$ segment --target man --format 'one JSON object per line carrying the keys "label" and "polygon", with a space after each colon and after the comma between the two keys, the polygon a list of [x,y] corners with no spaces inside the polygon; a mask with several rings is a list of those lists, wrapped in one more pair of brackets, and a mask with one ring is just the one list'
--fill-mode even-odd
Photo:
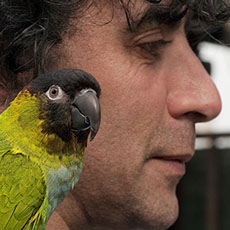
{"label": "man", "polygon": [[[35,77],[42,68],[49,70],[61,68],[78,68],[89,72],[99,81],[102,91],[101,99],[102,121],[99,132],[93,143],[89,143],[85,156],[83,172],[78,185],[58,208],[49,221],[47,230],[60,229],[64,230],[71,229],[112,229],[116,230],[139,229],[164,230],[174,223],[178,215],[178,205],[175,192],[177,184],[185,173],[185,163],[192,159],[194,152],[195,123],[208,121],[216,117],[221,109],[220,97],[211,79],[191,49],[187,40],[185,31],[192,15],[207,24],[217,22],[217,17],[222,22],[226,21],[229,15],[228,9],[222,1],[188,1],[172,0],[152,1],[148,0],[114,1],[70,1],[69,4],[59,0],[43,2],[43,9],[41,2],[24,4],[24,14],[28,13],[28,4],[30,4],[30,15],[36,15],[36,24],[32,24],[33,17],[25,22],[18,16],[12,17],[11,22],[17,17],[24,23],[28,23],[27,27],[17,34],[18,28],[12,24],[11,30],[15,36],[14,43],[5,40],[0,45],[6,48],[5,41],[11,48],[2,55],[2,74],[1,89],[2,111],[20,88],[31,78],[33,70]],[[10,78],[17,79],[17,84],[9,88]],[[48,47],[54,45],[48,55],[44,55]],[[26,33],[36,26],[36,33]],[[3,35],[8,32],[2,28]],[[54,14],[54,18],[46,16]]]}

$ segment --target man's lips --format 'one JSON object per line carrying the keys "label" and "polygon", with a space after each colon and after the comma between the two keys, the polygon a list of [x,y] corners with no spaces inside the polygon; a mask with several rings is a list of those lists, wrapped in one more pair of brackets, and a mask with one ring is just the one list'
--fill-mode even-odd
{"label": "man's lips", "polygon": [[149,161],[154,163],[155,167],[161,168],[167,175],[170,171],[170,175],[184,176],[186,168],[185,167],[185,163],[189,161],[190,161],[193,156],[193,154],[178,154],[176,155],[168,155],[154,156],[149,159]]}
{"label": "man's lips", "polygon": [[168,161],[176,161],[180,163],[186,163],[190,161],[192,159],[193,155],[194,154],[183,154],[185,155],[181,154],[183,155],[172,155],[154,156],[150,158],[156,159]]}

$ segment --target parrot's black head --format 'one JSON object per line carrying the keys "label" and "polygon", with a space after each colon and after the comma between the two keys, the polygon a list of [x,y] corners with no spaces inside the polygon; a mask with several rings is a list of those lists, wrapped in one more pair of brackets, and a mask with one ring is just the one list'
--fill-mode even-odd
{"label": "parrot's black head", "polygon": [[55,134],[60,137],[63,141],[67,142],[71,140],[73,135],[77,136],[77,140],[86,144],[89,133],[91,141],[94,138],[99,128],[100,122],[100,107],[98,99],[100,95],[100,86],[93,76],[81,70],[67,69],[63,69],[57,71],[46,73],[38,77],[31,82],[27,88],[31,94],[36,94],[41,100],[41,110],[40,119],[44,121],[42,124],[43,132],[50,134]]}

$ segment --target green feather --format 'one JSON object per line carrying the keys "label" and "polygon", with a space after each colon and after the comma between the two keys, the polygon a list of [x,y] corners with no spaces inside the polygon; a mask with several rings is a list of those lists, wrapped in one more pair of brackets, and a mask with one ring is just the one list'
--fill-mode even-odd
{"label": "green feather", "polygon": [[[29,91],[25,90],[17,96],[17,98],[12,102],[10,107],[0,115],[0,208],[0,222],[1,230],[39,230],[45,229],[46,222],[55,208],[51,202],[52,194],[55,194],[56,184],[49,178],[56,173],[62,167],[70,168],[75,167],[70,173],[71,177],[67,179],[71,181],[60,181],[60,183],[65,183],[76,184],[76,179],[81,172],[83,158],[84,148],[76,144],[78,140],[74,140],[67,145],[58,137],[52,134],[44,134],[41,127],[42,121],[40,118],[41,100],[35,96],[30,94]],[[61,192],[60,199],[58,196],[58,202],[62,201],[66,193]],[[48,172],[52,169],[54,173],[52,175]],[[49,179],[49,184],[47,181]]]}
{"label": "green feather", "polygon": [[[11,103],[9,107],[0,115],[0,230],[44,230],[48,220],[59,203],[63,200],[78,181],[82,168],[85,148],[89,134],[94,137],[98,129],[100,121],[100,108],[97,100],[100,94],[100,87],[96,80],[89,74],[80,70],[64,69],[44,74],[31,81],[17,96]],[[91,116],[95,116],[93,120]]]}
{"label": "green feather", "polygon": [[44,178],[44,174],[41,169],[37,164],[32,162],[29,158],[19,153],[17,154],[12,153],[9,148],[9,151],[1,157],[0,166],[0,182],[1,186],[0,193],[0,223],[1,229],[10,230],[16,229],[20,229],[27,224],[30,219],[34,216],[39,209],[43,202],[46,194],[46,187]]}
{"label": "green feather", "polygon": [[[94,93],[95,91],[98,97],[100,93],[100,88],[97,82],[91,75],[79,70],[64,69],[48,73],[40,76],[35,79],[24,88],[11,103],[9,107],[0,115],[0,230],[44,230],[47,222],[52,213],[60,202],[65,198],[68,193],[78,181],[82,168],[85,148],[88,136],[91,131],[95,132],[94,128],[98,129],[98,123],[93,120],[91,128],[86,121],[88,115],[96,116],[100,123],[100,109],[94,106],[95,112],[89,107],[92,103],[91,99],[96,100]],[[92,89],[92,98],[90,99],[80,93],[82,90],[86,93],[85,89]],[[82,105],[86,105],[84,110],[87,114],[81,114],[80,109]],[[75,100],[81,96],[81,103]],[[88,129],[80,128],[85,126],[86,122]],[[83,104],[82,97],[87,103]],[[55,97],[56,94],[61,97]]]}

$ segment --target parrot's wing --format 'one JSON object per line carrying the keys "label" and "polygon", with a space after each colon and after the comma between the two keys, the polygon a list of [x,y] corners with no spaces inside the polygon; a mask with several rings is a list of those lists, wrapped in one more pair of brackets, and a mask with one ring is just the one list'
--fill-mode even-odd
{"label": "parrot's wing", "polygon": [[[46,189],[44,177],[43,173],[39,166],[31,161],[28,157],[25,156],[20,153],[16,154],[11,151],[10,149],[6,150],[6,144],[0,147],[0,225],[1,230],[21,230],[35,215],[38,216],[39,209],[44,201],[46,193]],[[3,150],[5,152],[3,155]]]}
{"label": "parrot's wing", "polygon": [[9,143],[10,142],[8,142],[3,138],[1,136],[1,132],[0,134],[0,160],[1,158],[1,157],[7,153],[9,150],[10,152],[11,147]]}

